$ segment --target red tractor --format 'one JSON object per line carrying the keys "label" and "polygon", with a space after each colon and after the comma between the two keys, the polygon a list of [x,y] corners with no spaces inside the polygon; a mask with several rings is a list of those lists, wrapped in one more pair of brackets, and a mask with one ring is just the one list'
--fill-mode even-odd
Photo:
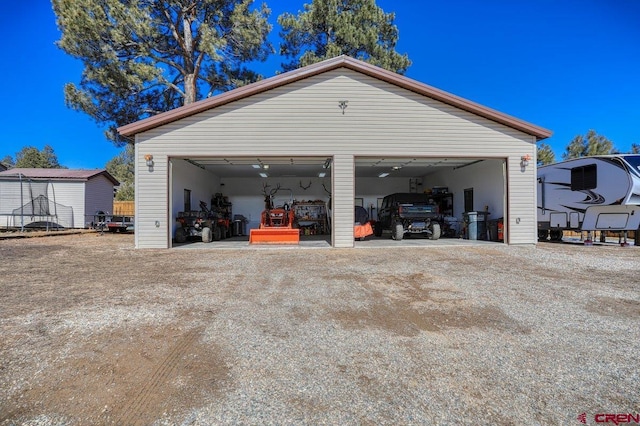
{"label": "red tractor", "polygon": [[277,244],[299,244],[299,229],[294,228],[295,222],[295,215],[291,205],[286,203],[280,207],[274,207],[273,198],[276,192],[280,189],[280,185],[266,193],[268,186],[264,184],[263,189],[265,197],[265,208],[261,215],[261,220],[259,229],[252,229],[250,232],[250,243]]}

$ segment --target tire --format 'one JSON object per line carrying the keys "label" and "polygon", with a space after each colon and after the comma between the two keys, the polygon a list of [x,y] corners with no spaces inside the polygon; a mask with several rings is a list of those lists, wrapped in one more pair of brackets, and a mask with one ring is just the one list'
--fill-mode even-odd
{"label": "tire", "polygon": [[538,241],[547,241],[547,240],[549,236],[549,230],[543,229],[545,230],[538,230]]}
{"label": "tire", "polygon": [[187,238],[187,234],[184,228],[178,228],[175,232],[175,241],[178,243],[182,243],[186,242]]}
{"label": "tire", "polygon": [[380,222],[376,222],[374,225],[374,235],[377,237],[381,237],[383,232],[382,225]]}
{"label": "tire", "polygon": [[392,231],[393,231],[392,235],[392,239],[399,241],[403,240],[404,232],[404,227],[402,223],[398,222],[393,225]]}
{"label": "tire", "polygon": [[217,226],[213,229],[213,240],[216,241],[220,241],[222,237],[222,232],[221,227]]}
{"label": "tire", "polygon": [[550,233],[550,237],[551,241],[555,241],[557,242],[562,241],[563,235],[563,231],[561,230],[551,230]]}
{"label": "tire", "polygon": [[204,227],[202,230],[202,242],[206,243],[210,243],[212,240],[212,233],[211,228],[207,227]]}
{"label": "tire", "polygon": [[432,222],[430,226],[431,234],[429,238],[432,240],[437,240],[440,238],[441,234],[441,228],[439,223],[436,223]]}

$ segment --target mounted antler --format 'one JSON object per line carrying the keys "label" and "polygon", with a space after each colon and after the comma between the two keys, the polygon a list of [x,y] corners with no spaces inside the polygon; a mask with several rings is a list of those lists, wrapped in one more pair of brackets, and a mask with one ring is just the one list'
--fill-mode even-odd
{"label": "mounted antler", "polygon": [[329,199],[327,205],[328,209],[331,210],[332,202],[332,195],[331,191],[327,190],[326,186],[325,185],[323,181],[322,185],[325,192],[329,195]]}
{"label": "mounted antler", "polygon": [[265,203],[265,210],[269,210],[273,208],[273,196],[277,193],[280,188],[280,184],[277,184],[276,188],[272,189],[267,192],[267,188],[271,186],[265,183],[263,185],[263,193],[265,197],[264,199]]}
{"label": "mounted antler", "polygon": [[312,184],[312,181],[310,180],[308,185],[307,186],[303,186],[302,181],[300,181],[300,186],[303,190],[307,190]]}

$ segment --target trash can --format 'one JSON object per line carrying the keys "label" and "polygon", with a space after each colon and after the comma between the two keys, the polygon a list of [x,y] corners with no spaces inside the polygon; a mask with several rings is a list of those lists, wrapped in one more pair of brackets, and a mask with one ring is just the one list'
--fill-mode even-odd
{"label": "trash can", "polygon": [[488,212],[465,212],[463,218],[464,216],[465,228],[465,239],[474,240],[487,240],[487,220]]}
{"label": "trash can", "polygon": [[235,236],[242,236],[246,235],[246,228],[247,220],[244,216],[240,215],[234,215],[234,219],[232,223],[232,235]]}

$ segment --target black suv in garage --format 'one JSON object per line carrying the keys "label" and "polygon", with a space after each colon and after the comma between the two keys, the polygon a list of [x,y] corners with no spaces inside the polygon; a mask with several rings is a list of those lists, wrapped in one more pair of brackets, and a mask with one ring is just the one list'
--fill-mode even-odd
{"label": "black suv in garage", "polygon": [[394,193],[383,198],[382,204],[378,213],[378,221],[376,222],[374,231],[376,236],[381,237],[384,230],[391,230],[391,235],[394,240],[402,240],[405,235],[408,236],[415,234],[419,234],[427,237],[433,240],[440,238],[441,232],[441,227],[439,221],[440,215],[438,211],[438,206],[430,197],[430,195],[422,193]]}

